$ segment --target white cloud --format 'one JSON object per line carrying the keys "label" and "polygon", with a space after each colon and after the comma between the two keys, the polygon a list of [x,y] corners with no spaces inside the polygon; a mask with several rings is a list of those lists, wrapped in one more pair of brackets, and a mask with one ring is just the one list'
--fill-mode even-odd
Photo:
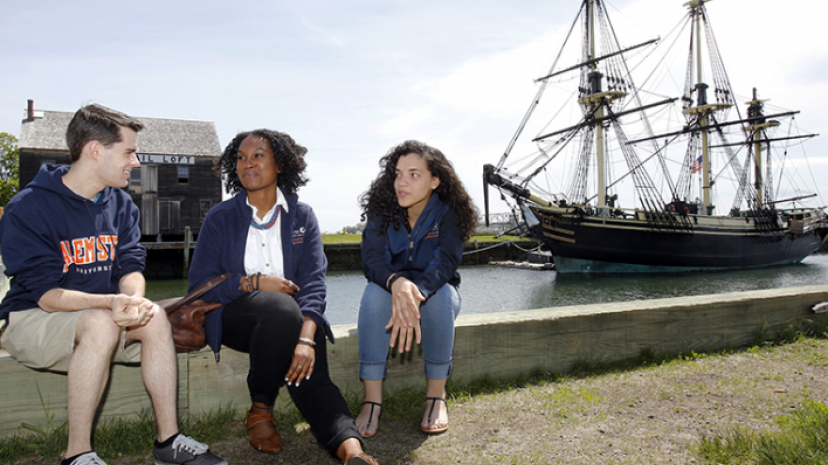
{"label": "white cloud", "polygon": [[307,19],[305,18],[301,18],[301,22],[302,26],[316,34],[332,45],[339,47],[344,47],[345,43],[343,39],[324,30]]}
{"label": "white cloud", "polygon": [[479,117],[500,119],[507,115],[520,114],[529,103],[528,97],[534,94],[536,87],[533,80],[544,73],[544,63],[548,61],[550,45],[560,42],[560,34],[548,33],[523,46],[488,57],[470,59],[452,70],[445,76],[415,86],[414,91],[422,93],[430,104],[447,109]]}
{"label": "white cloud", "polygon": [[412,128],[421,125],[427,125],[433,118],[434,114],[434,110],[433,106],[415,106],[417,107],[400,109],[392,111],[396,115],[381,123],[381,133],[386,136],[391,138],[410,137],[406,135],[416,131],[412,131]]}

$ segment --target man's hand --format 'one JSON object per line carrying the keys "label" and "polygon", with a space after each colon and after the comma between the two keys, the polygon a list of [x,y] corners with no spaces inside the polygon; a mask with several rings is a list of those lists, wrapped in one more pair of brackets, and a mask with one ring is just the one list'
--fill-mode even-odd
{"label": "man's hand", "polygon": [[152,302],[145,298],[131,296],[124,294],[117,294],[113,296],[110,306],[112,313],[113,319],[118,326],[123,327],[136,327],[145,325],[160,311],[159,307]]}

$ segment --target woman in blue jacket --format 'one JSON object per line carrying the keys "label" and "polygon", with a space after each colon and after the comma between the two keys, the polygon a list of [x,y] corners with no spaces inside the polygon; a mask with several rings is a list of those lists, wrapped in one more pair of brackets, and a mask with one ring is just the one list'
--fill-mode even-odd
{"label": "woman in blue jacket", "polygon": [[347,464],[377,464],[363,452],[361,438],[348,407],[339,390],[330,379],[327,365],[326,336],[333,342],[330,326],[324,315],[326,294],[325,275],[327,263],[316,218],[311,208],[297,199],[296,190],[307,183],[304,155],[308,151],[286,134],[262,129],[238,134],[224,151],[216,167],[225,177],[228,191],[236,195],[209,211],[201,228],[189,276],[189,291],[220,275],[231,272],[230,277],[204,295],[203,300],[222,303],[221,307],[207,314],[205,329],[208,343],[218,356],[221,344],[250,354],[250,368],[247,380],[252,402],[245,421],[251,446],[264,452],[276,452],[282,449],[282,440],[275,428],[272,410],[279,388],[286,383],[291,397],[308,422],[320,445]]}
{"label": "woman in blue jacket", "polygon": [[460,310],[460,297],[457,289],[460,279],[457,269],[462,257],[463,244],[474,231],[477,223],[477,211],[449,161],[439,150],[416,141],[408,141],[391,149],[380,161],[381,172],[361,198],[362,220],[368,219],[362,242],[362,268],[369,281],[361,300],[358,324],[360,375],[364,385],[365,397],[356,425],[364,438],[376,434],[381,413],[382,388],[389,348],[397,347],[400,353],[411,350],[412,343],[422,344],[427,382],[426,407],[420,427],[424,433],[440,433],[449,429],[445,385],[451,369],[455,319]]}

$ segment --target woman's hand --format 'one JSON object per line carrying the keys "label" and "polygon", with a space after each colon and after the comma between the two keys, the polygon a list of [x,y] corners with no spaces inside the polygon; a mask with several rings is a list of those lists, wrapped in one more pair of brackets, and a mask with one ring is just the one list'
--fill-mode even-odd
{"label": "woman's hand", "polygon": [[295,349],[290,368],[286,376],[287,385],[289,386],[294,383],[298,387],[303,380],[309,380],[314,370],[315,361],[316,357],[315,352],[315,348],[305,343],[300,342]]}
{"label": "woman's hand", "polygon": [[398,340],[400,353],[411,351],[412,342],[421,343],[420,313],[419,309],[420,303],[426,300],[414,283],[406,278],[398,278],[392,285],[392,316],[385,328],[391,330],[390,347],[394,348]]}
{"label": "woman's hand", "polygon": [[280,292],[292,296],[300,289],[297,285],[291,281],[274,275],[251,275],[249,278],[254,288],[258,290]]}
{"label": "woman's hand", "polygon": [[288,386],[295,383],[297,387],[301,384],[302,380],[309,380],[314,370],[316,358],[315,345],[309,342],[314,341],[317,328],[316,322],[311,317],[304,317],[303,324],[300,334],[300,338],[295,349],[291,364],[286,376],[285,380]]}

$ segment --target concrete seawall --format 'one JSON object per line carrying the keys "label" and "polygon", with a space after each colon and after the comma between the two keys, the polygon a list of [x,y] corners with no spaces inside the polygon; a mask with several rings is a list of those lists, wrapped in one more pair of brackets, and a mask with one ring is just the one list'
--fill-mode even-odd
{"label": "concrete seawall", "polygon": [[[816,303],[828,301],[828,286],[801,287],[666,299],[552,308],[518,312],[459,316],[457,323],[453,378],[466,382],[487,375],[503,379],[539,368],[551,372],[566,373],[579,361],[600,363],[633,358],[646,349],[664,352],[715,350],[748,344],[761,332],[770,337],[815,316],[810,309]],[[64,375],[32,370],[24,367],[0,350],[0,435],[17,432],[22,422],[46,426],[46,411],[53,416],[52,423],[59,424],[66,419],[66,379]],[[220,363],[216,363],[210,350],[179,355],[179,410],[197,413],[232,404],[241,411],[249,402],[245,381],[248,367],[246,354],[224,349]],[[101,411],[101,418],[129,417],[152,406],[141,381],[139,366],[115,365]],[[328,347],[331,376],[343,391],[362,393],[358,373],[356,326],[347,325],[334,327],[337,343]],[[404,356],[395,353],[389,360],[386,388],[391,393],[410,386],[424,387],[422,352],[415,350]],[[285,403],[290,396],[280,395]]]}

